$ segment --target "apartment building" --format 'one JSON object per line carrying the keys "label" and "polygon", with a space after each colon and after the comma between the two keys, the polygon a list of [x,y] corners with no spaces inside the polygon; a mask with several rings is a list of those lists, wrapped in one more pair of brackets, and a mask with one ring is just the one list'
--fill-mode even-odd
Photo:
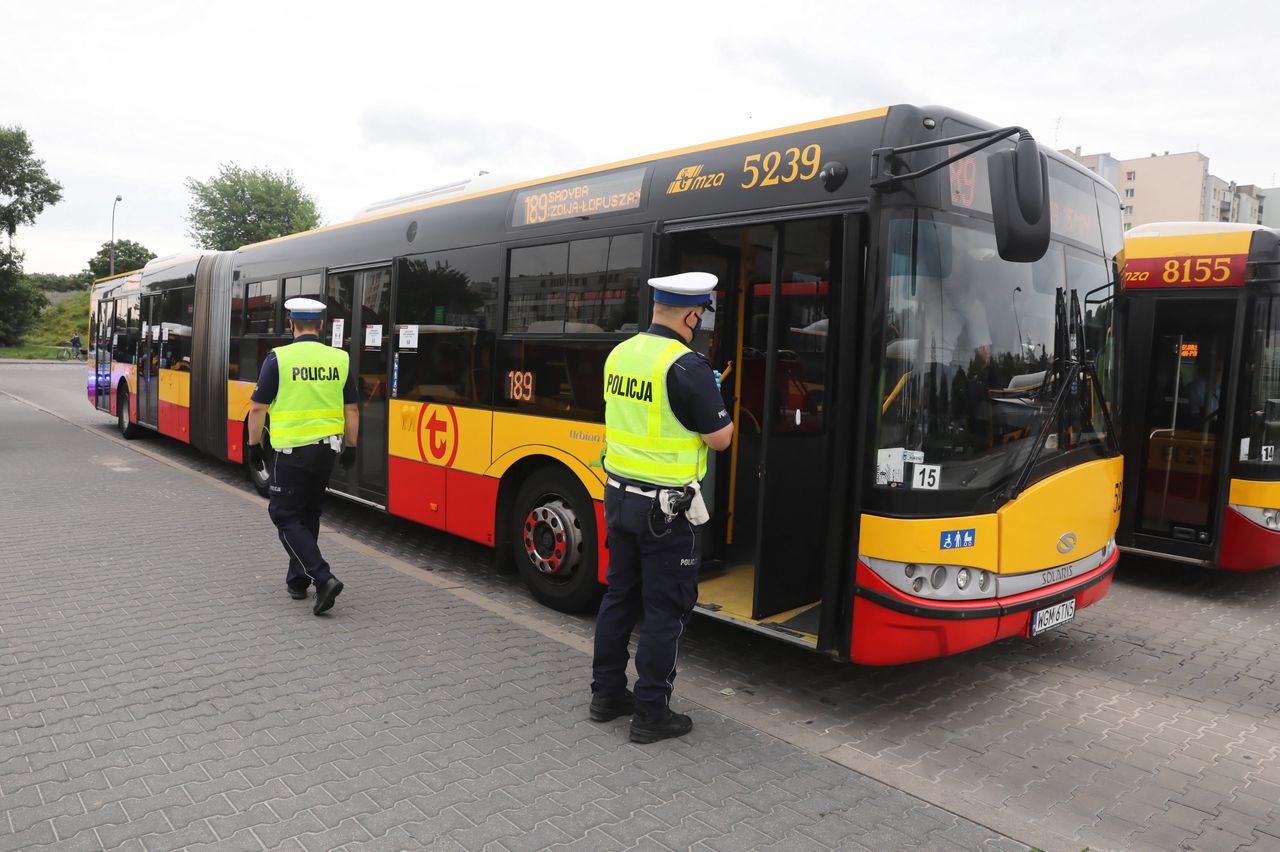
{"label": "apartment building", "polygon": [[1262,222],[1266,191],[1253,185],[1238,185],[1210,173],[1208,157],[1198,151],[1156,154],[1141,158],[1117,159],[1108,153],[1085,155],[1078,149],[1061,151],[1113,184],[1120,194],[1124,227],[1162,221],[1220,221],[1258,224]]}

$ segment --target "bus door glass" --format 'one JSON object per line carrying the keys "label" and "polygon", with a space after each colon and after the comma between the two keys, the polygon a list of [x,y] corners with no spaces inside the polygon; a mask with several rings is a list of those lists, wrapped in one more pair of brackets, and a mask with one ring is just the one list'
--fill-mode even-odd
{"label": "bus door glass", "polygon": [[159,379],[158,368],[160,353],[160,306],[161,294],[142,296],[141,311],[143,333],[139,346],[139,356],[137,369],[138,391],[138,406],[137,415],[139,423],[155,427],[158,422]]}
{"label": "bus door glass", "polygon": [[325,295],[329,310],[322,342],[346,348],[350,355],[360,406],[360,427],[357,463],[347,472],[336,466],[330,483],[333,489],[382,506],[386,505],[387,483],[387,426],[390,336],[391,272],[389,267],[329,274]]}
{"label": "bus door glass", "polygon": [[1157,301],[1149,349],[1151,353],[1146,404],[1140,413],[1145,444],[1138,466],[1140,480],[1139,493],[1138,530],[1150,535],[1207,545],[1213,543],[1218,515],[1219,476],[1222,472],[1224,439],[1222,429],[1227,377],[1230,373],[1231,341],[1237,303],[1235,299],[1193,300],[1180,299]]}
{"label": "bus door glass", "polygon": [[110,411],[112,337],[114,318],[115,299],[102,299],[98,305],[96,332],[93,356],[95,360],[95,403],[98,410]]}
{"label": "bus door glass", "polygon": [[669,238],[662,274],[704,270],[719,276],[716,314],[707,314],[692,347],[707,354],[714,368],[724,372],[722,393],[735,424],[733,445],[719,456],[704,489],[711,493],[712,525],[716,560],[700,581],[699,602],[733,617],[757,621],[792,614],[806,623],[788,627],[815,635],[827,535],[824,496],[832,485],[826,461],[826,394],[829,381],[829,319],[835,311],[832,282],[839,279],[839,261],[834,249],[839,220],[822,220],[678,233]]}

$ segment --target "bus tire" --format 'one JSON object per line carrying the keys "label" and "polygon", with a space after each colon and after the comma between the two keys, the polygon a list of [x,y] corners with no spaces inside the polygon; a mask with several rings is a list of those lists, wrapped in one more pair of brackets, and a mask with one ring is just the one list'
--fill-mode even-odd
{"label": "bus tire", "polygon": [[547,467],[534,472],[518,488],[510,515],[512,556],[519,572],[537,601],[555,610],[571,613],[595,611],[604,587],[597,580],[597,534],[593,502],[580,482],[563,468]]}
{"label": "bus tire", "polygon": [[131,420],[130,397],[128,390],[122,385],[118,391],[117,398],[117,417],[119,429],[123,438],[127,440],[133,440],[140,437],[140,427]]}
{"label": "bus tire", "polygon": [[248,480],[260,496],[268,497],[274,456],[274,452],[271,447],[267,430],[264,428],[262,443],[265,460],[265,467],[261,471],[251,464],[248,443],[248,428],[246,422],[243,443],[243,463]]}

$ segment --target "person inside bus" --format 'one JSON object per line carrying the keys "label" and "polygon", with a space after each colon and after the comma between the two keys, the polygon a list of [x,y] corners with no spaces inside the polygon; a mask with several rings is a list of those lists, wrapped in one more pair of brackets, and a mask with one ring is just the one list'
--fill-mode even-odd
{"label": "person inside bus", "polygon": [[323,323],[324,303],[300,296],[286,301],[294,341],[269,352],[264,361],[250,402],[248,443],[251,463],[260,470],[266,462],[262,443],[266,414],[271,413],[270,437],[274,452],[269,491],[269,514],[288,557],[286,589],[293,600],[306,599],[309,585],[316,585],[315,616],[330,610],[343,587],[320,552],[317,541],[323,501],[337,453],[344,471],[354,466],[359,429],[358,397],[347,351],[322,344],[319,337]]}
{"label": "person inside bus", "polygon": [[[685,735],[693,728],[690,716],[669,709],[679,645],[697,598],[701,526],[708,518],[699,483],[706,474],[708,450],[724,450],[730,443],[734,429],[719,389],[719,378],[706,359],[688,348],[710,307],[717,276],[700,271],[649,279],[654,292],[653,322],[648,330],[614,347],[605,364],[605,452],[602,463],[607,474],[604,505],[608,550],[607,591],[600,605],[595,634],[590,719],[601,723],[631,713],[630,740],[642,744]],[[627,688],[628,642],[643,613],[635,660],[637,675],[634,694]]]}
{"label": "person inside bus", "polygon": [[1200,364],[1195,377],[1191,382],[1187,391],[1189,413],[1199,427],[1203,429],[1209,428],[1213,419],[1218,417],[1222,386],[1222,360],[1214,357],[1207,369]]}

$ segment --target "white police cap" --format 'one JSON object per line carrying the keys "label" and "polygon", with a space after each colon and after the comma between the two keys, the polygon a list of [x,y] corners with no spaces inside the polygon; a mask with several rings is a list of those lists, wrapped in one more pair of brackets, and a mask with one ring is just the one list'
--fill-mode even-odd
{"label": "white police cap", "polygon": [[718,281],[715,275],[705,272],[687,272],[674,275],[648,279],[648,284],[654,289],[654,300],[659,303],[677,306],[704,306],[713,311],[711,295]]}
{"label": "white police cap", "polygon": [[286,301],[284,306],[289,313],[290,319],[302,321],[313,320],[322,320],[326,305],[322,302],[315,299],[304,297],[295,297]]}

